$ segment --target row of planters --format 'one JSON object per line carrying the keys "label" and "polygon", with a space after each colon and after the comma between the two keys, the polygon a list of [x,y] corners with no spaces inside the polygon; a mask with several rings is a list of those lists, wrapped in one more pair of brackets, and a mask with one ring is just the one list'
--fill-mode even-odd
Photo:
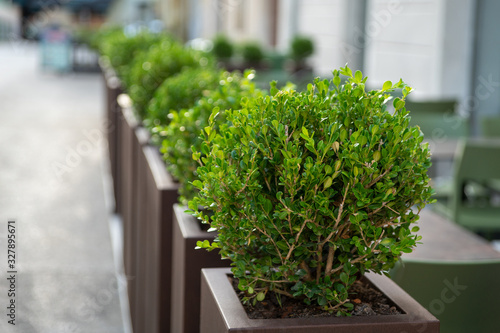
{"label": "row of planters", "polygon": [[[296,91],[291,84],[280,90],[271,82],[269,92],[258,89],[253,81],[254,71],[232,72],[218,69],[212,55],[185,47],[168,36],[145,33],[127,37],[118,29],[100,35],[101,64],[107,89],[108,115],[110,123],[109,143],[117,212],[124,220],[124,260],[134,332],[223,332],[244,330],[302,332],[307,330],[349,332],[439,332],[439,322],[383,274],[392,268],[402,253],[411,251],[419,239],[413,225],[418,219],[418,212],[429,202],[431,193],[426,172],[430,164],[428,147],[422,145],[422,132],[410,126],[403,100],[411,89],[401,81],[395,84],[386,82],[381,90],[365,91],[365,78],[346,67],[335,71],[333,80],[314,80],[305,91]],[[402,88],[404,97],[394,100],[395,114],[385,111],[389,92]]]}

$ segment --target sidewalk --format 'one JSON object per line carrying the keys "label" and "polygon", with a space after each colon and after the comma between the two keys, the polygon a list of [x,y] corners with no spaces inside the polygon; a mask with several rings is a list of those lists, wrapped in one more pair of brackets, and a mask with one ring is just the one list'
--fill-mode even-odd
{"label": "sidewalk", "polygon": [[[114,256],[110,230],[111,212],[107,152],[105,137],[103,87],[99,74],[70,74],[60,75],[42,71],[39,66],[38,45],[14,45],[0,41],[0,310],[0,332],[95,333],[128,332],[124,314],[128,309],[119,293],[124,293],[125,286],[117,272],[122,268]],[[7,222],[10,218],[16,220],[15,327],[8,323],[7,308],[10,304],[7,259]]]}

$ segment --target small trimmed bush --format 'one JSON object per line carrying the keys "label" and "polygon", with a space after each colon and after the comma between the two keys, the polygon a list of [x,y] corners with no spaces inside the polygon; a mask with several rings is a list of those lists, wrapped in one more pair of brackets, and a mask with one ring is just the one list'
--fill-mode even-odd
{"label": "small trimmed bush", "polygon": [[[359,71],[354,74],[347,67],[334,71],[332,81],[316,79],[304,92],[271,88],[271,95],[243,105],[241,110],[225,111],[227,123],[218,125],[216,112],[204,132],[204,142],[194,156],[200,165],[197,170],[199,178],[192,183],[201,191],[189,204],[193,214],[219,232],[214,243],[199,242],[198,246],[209,250],[220,249],[221,256],[232,260],[232,272],[239,281],[239,288],[245,292],[246,301],[262,301],[268,293],[295,298],[339,315],[347,313],[354,306],[349,301],[348,290],[364,272],[386,273],[399,259],[402,253],[411,252],[421,237],[416,235],[418,213],[430,201],[431,191],[427,170],[430,165],[430,151],[418,127],[411,127],[404,100],[411,89],[401,81],[394,84],[387,80],[380,90],[366,90],[365,79]],[[393,89],[402,89],[403,97],[394,99],[395,114],[388,113],[386,104]],[[341,85],[341,75],[347,76],[347,81]],[[212,215],[200,210],[204,206]]]}
{"label": "small trimmed bush", "polygon": [[169,171],[175,179],[179,181],[181,185],[179,191],[181,203],[185,204],[194,197],[198,190],[191,183],[197,179],[196,174],[197,162],[192,158],[193,152],[201,150],[202,141],[200,137],[202,131],[209,123],[209,118],[214,108],[218,111],[218,116],[213,121],[213,127],[225,122],[224,110],[239,110],[247,102],[265,95],[264,91],[257,89],[252,80],[255,72],[248,70],[243,74],[236,72],[222,72],[219,76],[216,87],[206,93],[193,107],[180,110],[171,113],[172,118],[170,124],[164,129],[165,139],[162,143],[162,151]]}
{"label": "small trimmed bush", "polygon": [[129,88],[133,83],[133,78],[130,77],[130,72],[136,58],[142,58],[141,54],[145,54],[152,45],[166,41],[170,41],[172,38],[164,34],[155,34],[148,32],[142,32],[134,36],[126,36],[121,28],[115,28],[101,32],[96,42],[101,53],[109,59],[110,63],[124,84],[125,88]]}
{"label": "small trimmed bush", "polygon": [[148,126],[163,126],[169,124],[171,117],[171,112],[190,107],[205,94],[209,94],[211,90],[216,88],[220,75],[220,71],[210,67],[187,67],[179,73],[165,80],[154,93],[154,97],[150,100],[147,111],[145,121]]}
{"label": "small trimmed bush", "polygon": [[241,46],[242,47],[241,51],[244,60],[247,64],[256,66],[260,64],[264,57],[264,52],[263,54],[262,47],[256,42],[249,42]]}
{"label": "small trimmed bush", "polygon": [[304,36],[295,36],[291,42],[291,51],[290,51],[292,59],[297,62],[302,63],[307,57],[311,56],[314,52],[314,45],[312,39]]}
{"label": "small trimmed bush", "polygon": [[233,56],[234,50],[233,44],[232,44],[226,36],[222,35],[218,35],[214,38],[213,43],[213,47],[212,52],[217,59],[221,61],[227,61]]}
{"label": "small trimmed bush", "polygon": [[168,78],[180,72],[185,68],[190,67],[213,67],[213,61],[208,54],[183,47],[180,43],[170,40],[152,45],[147,53],[145,53],[134,62],[131,72],[131,85],[128,92],[134,104],[135,109],[141,119],[147,118],[146,112],[148,104],[153,97],[157,88]]}

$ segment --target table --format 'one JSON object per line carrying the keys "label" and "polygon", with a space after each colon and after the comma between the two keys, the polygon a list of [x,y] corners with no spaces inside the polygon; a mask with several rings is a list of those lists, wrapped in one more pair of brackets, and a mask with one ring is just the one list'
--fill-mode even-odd
{"label": "table", "polygon": [[420,214],[420,219],[416,225],[420,227],[420,231],[416,233],[422,236],[421,244],[417,245],[412,253],[403,254],[402,259],[421,260],[448,260],[452,261],[469,260],[500,259],[500,252],[496,251],[492,245],[488,242],[479,236],[428,209],[424,209]]}

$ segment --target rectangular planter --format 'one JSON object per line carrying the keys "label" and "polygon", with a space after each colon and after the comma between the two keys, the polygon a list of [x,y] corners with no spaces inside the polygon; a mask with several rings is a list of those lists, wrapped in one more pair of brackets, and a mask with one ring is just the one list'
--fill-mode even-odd
{"label": "rectangular planter", "polygon": [[319,333],[324,332],[349,333],[355,332],[386,333],[399,333],[403,332],[410,333],[439,333],[439,321],[391,280],[384,276],[371,273],[365,274],[366,278],[399,307],[405,314],[398,315],[309,318],[271,319],[249,319],[234,290],[228,279],[229,269],[219,268],[202,269],[201,296],[201,315],[200,332],[204,333],[241,332],[246,331],[267,333],[280,332],[294,333],[311,332]]}
{"label": "rectangular planter", "polygon": [[135,241],[136,225],[133,219],[133,211],[135,204],[135,197],[134,180],[135,176],[134,167],[134,163],[137,159],[137,153],[139,152],[134,150],[135,130],[139,123],[131,108],[121,108],[121,115],[118,120],[119,128],[119,154],[120,159],[118,165],[120,169],[119,180],[121,190],[120,193],[121,197],[120,214],[122,216],[123,228],[123,245],[124,267],[125,275],[130,276],[135,275],[135,259],[134,255],[136,242]]}
{"label": "rectangular planter", "polygon": [[146,145],[149,139],[149,134],[145,128],[141,127],[137,127],[135,131],[134,150],[138,154],[134,164],[136,182],[134,184],[135,202],[133,212],[134,221],[133,222],[134,226],[135,246],[133,253],[134,258],[134,269],[127,278],[131,319],[134,332],[140,332],[138,326],[144,327],[145,317],[138,318],[139,314],[143,314],[142,310],[145,304],[144,297],[144,293],[140,293],[140,288],[144,288],[145,283],[145,275],[144,277],[146,250],[145,245],[147,241],[145,229],[147,213],[147,186],[146,179],[148,171],[148,166],[143,149]]}
{"label": "rectangular planter", "polygon": [[144,212],[140,217],[140,223],[137,227],[137,261],[136,290],[134,311],[135,321],[134,332],[168,332],[170,328],[171,275],[172,245],[172,228],[173,204],[177,202],[178,194],[178,184],[173,181],[166,168],[157,147],[144,146],[142,150],[146,170],[144,179],[145,189],[145,194],[139,197],[145,200]]}
{"label": "rectangular planter", "polygon": [[127,115],[124,118],[128,124],[122,132],[131,134],[131,145],[129,154],[123,154],[131,157],[128,162],[131,167],[124,167],[123,170],[130,170],[131,173],[124,187],[123,197],[128,199],[124,200],[123,215],[123,229],[124,245],[123,249],[124,261],[124,268],[127,279],[127,285],[131,319],[134,326],[135,316],[137,285],[138,263],[140,262],[139,249],[140,240],[139,235],[140,228],[144,222],[144,218],[146,209],[146,202],[145,198],[146,190],[146,174],[147,166],[142,149],[149,141],[149,134],[147,130],[140,126],[133,127],[135,118],[130,119]]}
{"label": "rectangular planter", "polygon": [[221,260],[218,250],[209,252],[205,250],[195,249],[197,241],[209,240],[213,242],[216,232],[208,232],[202,229],[199,221],[194,217],[184,212],[188,208],[176,204],[174,207],[173,230],[172,269],[172,291],[171,314],[171,333],[199,333],[201,269],[211,267],[227,267],[231,264],[229,260]]}
{"label": "rectangular planter", "polygon": [[99,62],[103,76],[105,87],[105,106],[107,125],[107,134],[110,164],[111,173],[113,180],[113,187],[115,198],[115,211],[119,210],[120,195],[118,169],[118,162],[119,158],[118,154],[119,136],[118,122],[119,114],[119,106],[117,102],[117,98],[123,91],[121,85],[121,83],[112,67],[110,66],[109,62],[105,61],[101,58]]}

